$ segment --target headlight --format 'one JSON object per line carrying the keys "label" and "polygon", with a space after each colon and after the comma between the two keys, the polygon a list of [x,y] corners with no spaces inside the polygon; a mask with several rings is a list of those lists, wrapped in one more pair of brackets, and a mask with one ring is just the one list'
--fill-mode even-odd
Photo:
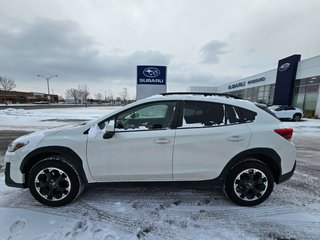
{"label": "headlight", "polygon": [[12,142],[8,147],[8,152],[14,152],[19,149],[23,147],[29,143],[28,141],[23,141],[21,142]]}

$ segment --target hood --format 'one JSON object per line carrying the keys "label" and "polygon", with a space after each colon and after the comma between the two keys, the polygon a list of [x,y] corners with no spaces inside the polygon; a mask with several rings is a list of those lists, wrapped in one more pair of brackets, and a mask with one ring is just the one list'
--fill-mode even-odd
{"label": "hood", "polygon": [[45,136],[49,136],[57,133],[61,131],[66,130],[76,129],[84,127],[84,126],[88,124],[86,122],[85,124],[81,124],[73,125],[72,124],[64,125],[57,127],[55,127],[39,131],[30,134],[41,134]]}
{"label": "hood", "polygon": [[58,133],[62,131],[69,130],[79,129],[84,128],[89,128],[90,126],[91,125],[86,126],[87,124],[76,125],[72,125],[68,124],[70,125],[65,125],[57,127],[47,129],[34,132],[22,136],[14,140],[13,142],[29,141],[38,143],[44,138]]}

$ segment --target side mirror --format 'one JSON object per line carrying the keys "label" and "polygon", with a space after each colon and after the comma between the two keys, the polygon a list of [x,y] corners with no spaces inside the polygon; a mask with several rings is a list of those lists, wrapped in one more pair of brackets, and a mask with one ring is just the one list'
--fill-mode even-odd
{"label": "side mirror", "polygon": [[112,120],[110,121],[109,121],[106,127],[106,130],[103,136],[104,139],[109,139],[113,137],[115,133],[115,122],[116,121]]}

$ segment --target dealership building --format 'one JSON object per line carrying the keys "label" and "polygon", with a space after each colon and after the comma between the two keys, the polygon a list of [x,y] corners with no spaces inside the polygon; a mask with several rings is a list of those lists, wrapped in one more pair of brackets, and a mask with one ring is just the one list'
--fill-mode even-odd
{"label": "dealership building", "polygon": [[303,109],[306,117],[320,117],[320,56],[300,61],[301,55],[293,55],[286,58],[279,60],[277,68],[245,78],[219,86],[213,87],[203,87],[193,86],[188,89],[188,91],[195,92],[206,92],[227,93],[256,102],[272,105],[284,105],[295,106]]}
{"label": "dealership building", "polygon": [[58,102],[58,95],[52,94],[49,95],[45,93],[33,92],[32,92],[10,91],[6,92],[0,90],[0,103],[6,103],[4,102],[11,103],[15,103],[13,104],[20,103],[31,103],[44,102],[48,102],[49,97],[51,100],[51,102],[56,103]]}

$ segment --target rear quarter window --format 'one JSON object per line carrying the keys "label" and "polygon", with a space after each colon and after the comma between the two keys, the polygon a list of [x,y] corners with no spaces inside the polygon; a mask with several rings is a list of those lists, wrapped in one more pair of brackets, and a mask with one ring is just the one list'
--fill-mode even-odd
{"label": "rear quarter window", "polygon": [[236,110],[238,114],[241,118],[241,121],[246,123],[249,122],[253,122],[255,120],[257,113],[253,111],[246,109],[238,107],[235,107]]}

